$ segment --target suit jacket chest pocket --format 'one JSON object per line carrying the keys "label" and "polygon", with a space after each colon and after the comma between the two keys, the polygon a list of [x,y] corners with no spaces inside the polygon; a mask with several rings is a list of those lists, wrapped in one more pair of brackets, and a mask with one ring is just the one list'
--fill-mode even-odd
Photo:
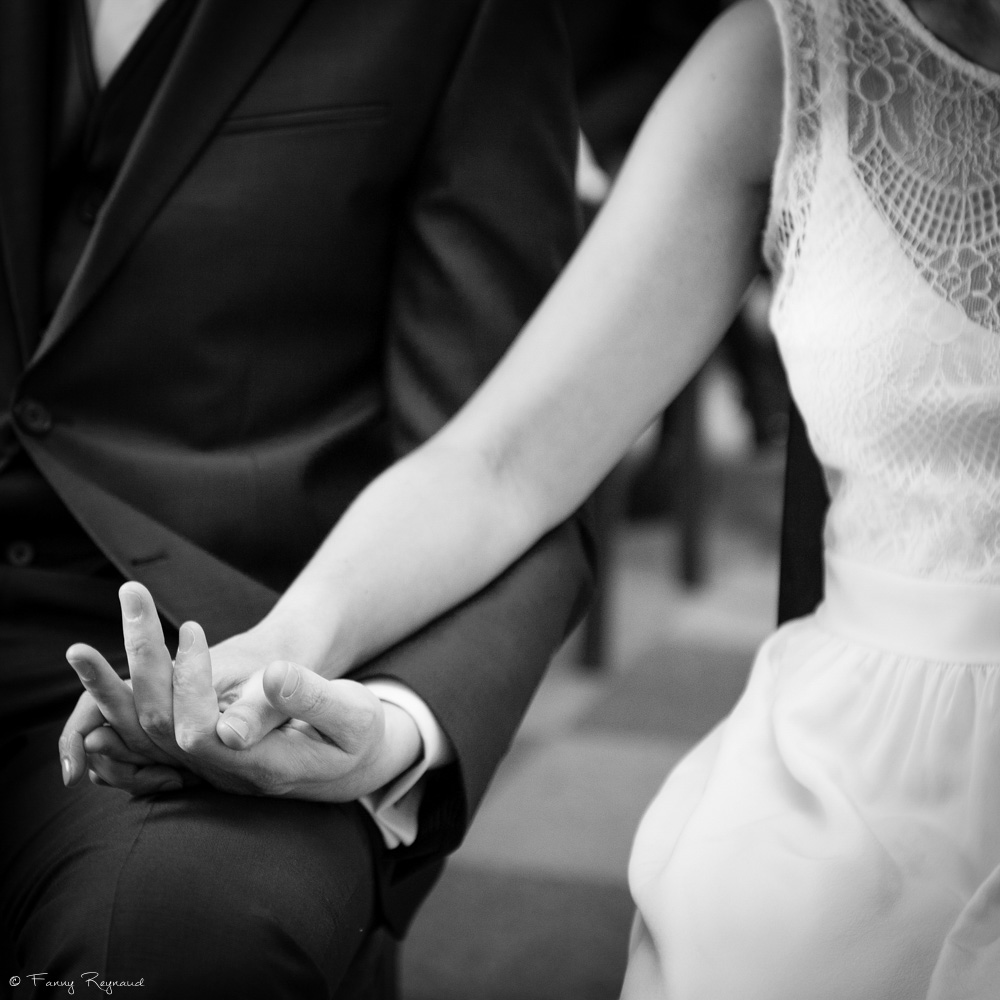
{"label": "suit jacket chest pocket", "polygon": [[389,118],[389,105],[385,103],[355,103],[282,111],[247,112],[235,115],[224,122],[219,135],[317,130],[339,130],[366,129],[383,125]]}

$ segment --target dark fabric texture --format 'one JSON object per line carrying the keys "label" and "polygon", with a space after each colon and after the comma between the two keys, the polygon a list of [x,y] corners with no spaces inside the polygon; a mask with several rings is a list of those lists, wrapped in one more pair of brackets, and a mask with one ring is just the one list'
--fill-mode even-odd
{"label": "dark fabric texture", "polygon": [[[72,641],[84,639],[105,650],[123,677],[127,672],[117,624],[105,614],[117,584],[97,581],[90,591],[81,591],[77,575],[0,568],[0,670],[15,701],[4,700],[0,725],[8,737],[3,746],[0,786],[4,795],[4,821],[0,828],[0,952],[9,971],[0,984],[4,996],[10,974],[46,971],[48,980],[75,980],[77,991],[86,988],[82,973],[98,971],[103,979],[144,980],[143,995],[165,999],[181,995],[310,998],[392,998],[394,981],[379,982],[394,970],[384,935],[377,934],[376,880],[372,878],[377,831],[359,807],[228,796],[201,785],[175,794],[138,799],[83,783],[70,791],[62,786],[55,745],[64,720],[79,695],[79,684],[61,654]],[[13,996],[47,996],[53,991],[23,982]]]}
{"label": "dark fabric texture", "polygon": [[[144,981],[142,995],[164,1000],[178,996],[225,996],[327,1000],[338,986],[376,917],[369,823],[359,807],[223,795],[205,786],[141,799],[94,787],[88,781],[71,790],[63,789],[52,750],[61,724],[34,731],[5,762],[5,819],[2,869],[4,923],[17,928],[12,968],[22,973],[46,971],[50,980],[75,980],[82,991],[84,972],[97,970],[105,980]],[[37,996],[52,994],[39,985]]]}
{"label": "dark fabric texture", "polygon": [[[73,642],[85,642],[101,650],[123,676],[127,675],[119,618],[112,613],[117,600],[118,583],[114,580],[82,577],[75,573],[0,566],[0,747],[6,748],[26,730],[65,721],[81,693],[80,682],[63,655]],[[50,764],[57,765],[55,744],[49,748]],[[165,633],[168,642],[176,637],[169,625]]]}
{"label": "dark fabric texture", "polygon": [[[172,62],[94,222],[94,229],[50,322],[42,323],[47,4],[10,0],[0,7],[0,467],[21,448],[118,572],[149,585],[169,626],[194,617],[216,642],[259,621],[361,487],[384,466],[431,434],[466,398],[506,348],[564,262],[578,235],[572,173],[576,136],[566,41],[554,5],[540,0],[447,0],[429,13],[417,0],[197,0]],[[418,844],[391,854],[375,844],[379,918],[400,934],[449,850],[458,843],[554,649],[582,611],[590,574],[585,533],[576,519],[553,533],[483,594],[359,673],[396,677],[423,697],[453,740],[458,762],[434,775],[424,799]],[[189,889],[152,872],[158,857],[202,857],[198,870],[217,863],[229,898],[243,898],[257,871],[232,861],[268,842],[277,862],[292,836],[295,894],[324,867],[346,865],[371,883],[370,830],[358,809],[318,811],[293,804],[186,792],[148,807],[164,837],[151,835],[140,803],[114,807],[115,843],[142,827],[149,875],[165,894]],[[36,684],[24,710],[37,723],[69,710],[60,652],[81,635],[79,611],[9,570],[0,622],[27,643],[16,658],[0,643],[0,685]],[[99,793],[60,789],[53,742],[26,801],[43,812],[74,802],[81,817],[98,818]],[[47,871],[20,870],[11,909],[23,949],[30,905],[54,890],[55,853]],[[117,649],[117,612],[104,581],[86,583],[105,614],[85,615],[101,649]],[[202,835],[217,815],[225,829],[259,823],[263,838],[255,848],[229,839],[229,867]],[[366,836],[364,852],[332,842],[360,831]],[[71,604],[81,589],[49,577]],[[283,883],[264,866],[260,877],[278,893]],[[57,821],[40,825],[67,849]],[[328,892],[354,899],[351,879]],[[89,865],[90,841],[83,838],[79,864]],[[35,626],[21,636],[19,614]]]}

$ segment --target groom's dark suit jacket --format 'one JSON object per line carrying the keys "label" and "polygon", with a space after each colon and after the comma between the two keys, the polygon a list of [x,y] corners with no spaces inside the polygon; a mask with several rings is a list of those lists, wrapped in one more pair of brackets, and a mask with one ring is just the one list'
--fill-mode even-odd
{"label": "groom's dark suit jacket", "polygon": [[[46,88],[44,1],[2,0],[0,21],[0,462],[21,447],[119,571],[148,585],[168,620],[198,619],[214,642],[254,624],[267,611],[360,488],[385,465],[429,435],[460,405],[499,357],[568,257],[576,238],[572,167],[576,138],[565,39],[551,4],[529,0],[198,0],[175,59],[112,189],[87,192],[95,230],[54,316],[43,326],[39,303]],[[553,533],[485,593],[362,671],[397,678],[424,697],[456,747],[458,763],[435,775],[424,801],[419,843],[384,866],[384,900],[391,922],[404,923],[443,851],[455,845],[512,735],[548,659],[578,613],[590,575],[580,528],[574,521]]]}

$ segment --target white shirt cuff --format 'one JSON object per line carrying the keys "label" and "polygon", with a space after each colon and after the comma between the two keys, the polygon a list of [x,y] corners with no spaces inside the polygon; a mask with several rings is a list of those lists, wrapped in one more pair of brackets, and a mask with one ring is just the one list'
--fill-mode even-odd
{"label": "white shirt cuff", "polygon": [[388,848],[392,849],[402,845],[409,846],[415,841],[418,830],[418,815],[425,783],[423,779],[429,770],[442,766],[454,759],[454,752],[450,742],[433,714],[422,699],[402,683],[389,679],[375,679],[364,684],[383,701],[393,704],[405,711],[413,718],[422,739],[422,754],[413,766],[383,788],[360,799],[362,806],[369,812],[379,829]]}

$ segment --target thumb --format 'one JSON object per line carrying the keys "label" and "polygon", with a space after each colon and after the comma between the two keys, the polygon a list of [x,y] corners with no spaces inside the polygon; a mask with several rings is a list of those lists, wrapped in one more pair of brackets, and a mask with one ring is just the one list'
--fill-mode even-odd
{"label": "thumb", "polygon": [[271,704],[263,692],[262,674],[258,672],[248,679],[239,698],[230,705],[220,717],[216,726],[216,732],[220,740],[231,749],[242,750],[254,746],[269,732],[286,721],[289,715]]}
{"label": "thumb", "polygon": [[384,712],[381,701],[367,687],[354,681],[343,679],[328,680],[312,671],[290,662],[277,662],[270,665],[263,674],[263,690],[271,706],[284,717],[291,717],[308,723],[347,754],[361,755],[376,749],[384,733]]}

